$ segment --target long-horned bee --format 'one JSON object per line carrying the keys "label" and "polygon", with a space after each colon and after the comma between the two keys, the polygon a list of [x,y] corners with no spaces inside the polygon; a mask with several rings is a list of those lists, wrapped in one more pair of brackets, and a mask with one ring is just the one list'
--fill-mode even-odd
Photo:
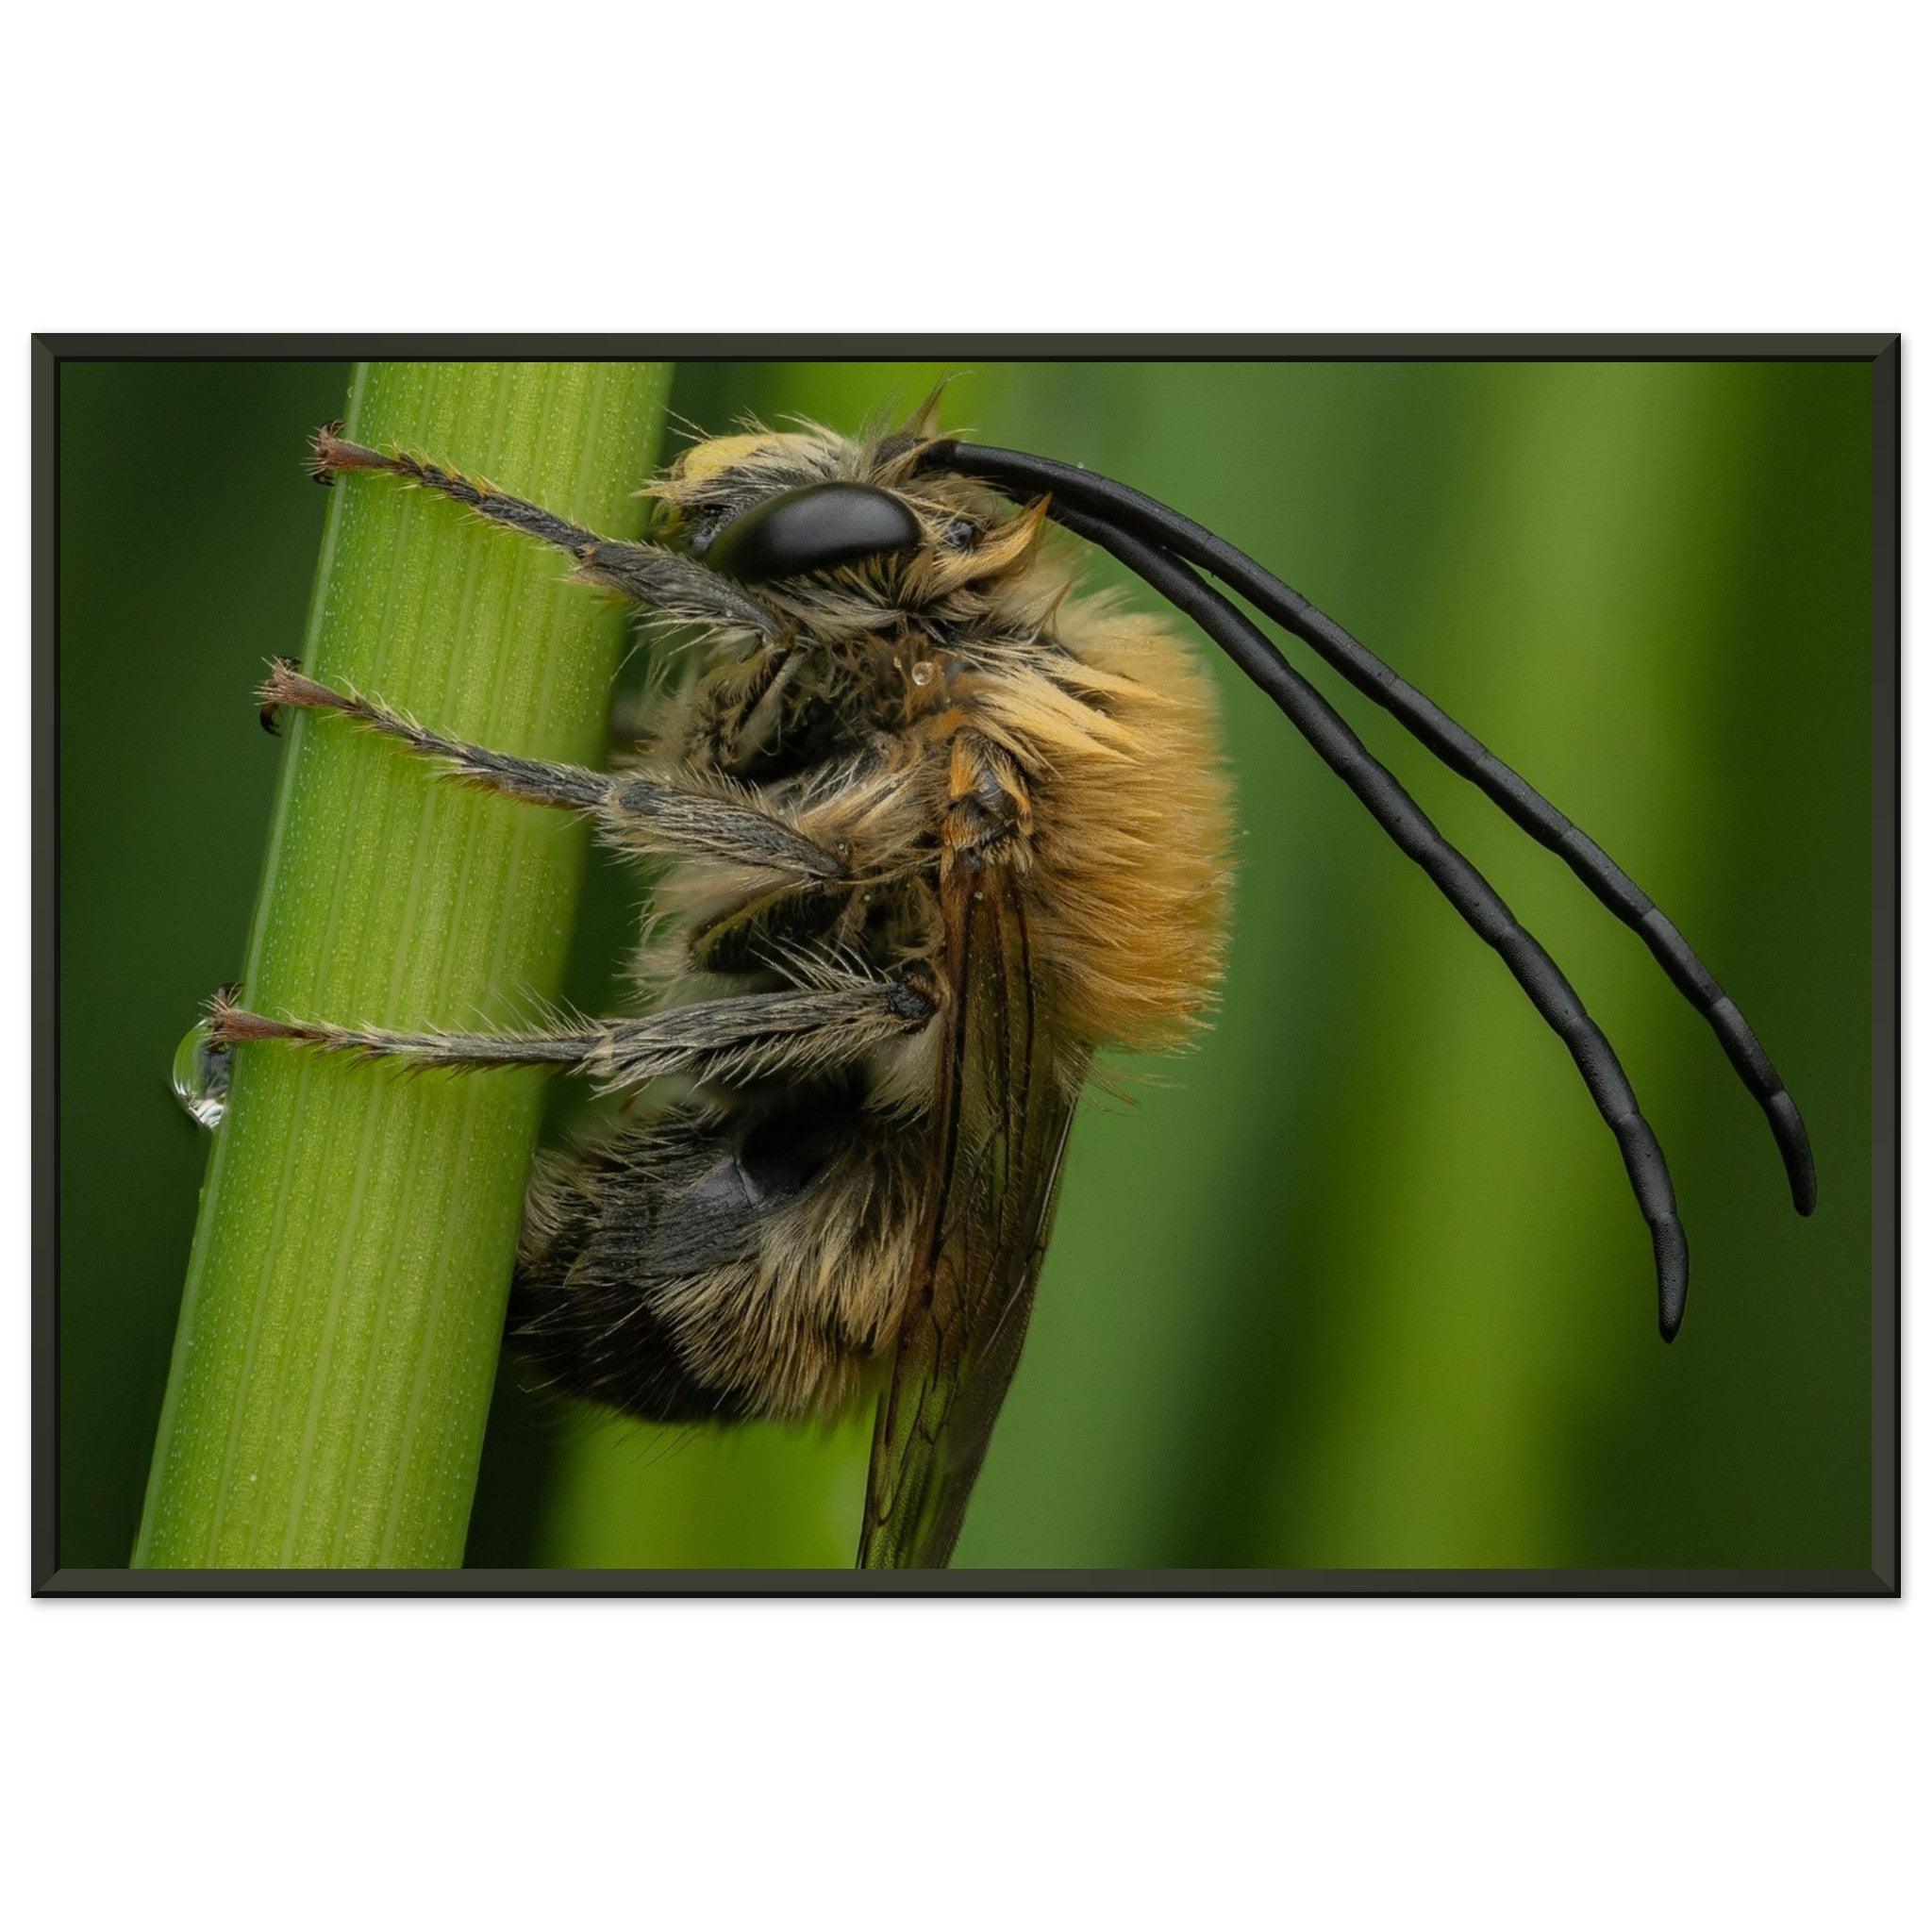
{"label": "long-horned bee", "polygon": [[1800,1213],[1816,1189],[1805,1124],[1751,1029],[1671,923],[1591,840],[1460,726],[1256,561],[1150,497],[1080,469],[940,435],[930,405],[908,426],[846,439],[823,429],[752,430],[694,444],[651,488],[658,516],[650,541],[612,541],[436,460],[318,435],[315,474],[425,487],[571,558],[579,579],[634,600],[694,638],[611,773],[501,755],[277,664],[262,702],[339,714],[426,757],[441,774],[532,805],[587,814],[610,843],[656,868],[655,922],[635,960],[640,1012],[517,1032],[398,1032],[352,1024],[355,1016],[265,1016],[218,998],[215,1044],[275,1041],[452,1069],[538,1064],[653,1098],[541,1159],[528,1193],[512,1304],[512,1335],[560,1387],[649,1421],[829,1418],[877,1401],[858,1559],[866,1567],[945,1564],[1024,1341],[1069,1133],[1097,1051],[1181,1044],[1212,1001],[1225,937],[1231,805],[1208,682],[1184,642],[1160,622],[1075,586],[1078,553],[1055,525],[1111,554],[1230,654],[1507,965],[1570,1052],[1618,1144],[1654,1243],[1660,1330],[1671,1339],[1684,1316],[1689,1256],[1664,1158],[1616,1056],[1547,952],[1225,591],[1300,639],[1558,857],[1646,943],[1709,1024],[1773,1125]]}

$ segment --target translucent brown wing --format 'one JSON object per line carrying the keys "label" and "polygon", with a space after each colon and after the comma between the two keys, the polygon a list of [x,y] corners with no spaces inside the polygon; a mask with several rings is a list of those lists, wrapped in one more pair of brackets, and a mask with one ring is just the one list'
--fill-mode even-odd
{"label": "translucent brown wing", "polygon": [[1048,991],[1036,976],[1024,904],[1011,874],[1002,867],[976,874],[963,868],[941,888],[946,953],[941,967],[951,990],[934,1116],[939,1147],[921,1263],[874,1427],[858,1564],[860,1568],[943,1567],[950,1559],[992,1429],[1019,1359],[1050,1228],[1060,1165],[1081,1082],[1050,1024]]}

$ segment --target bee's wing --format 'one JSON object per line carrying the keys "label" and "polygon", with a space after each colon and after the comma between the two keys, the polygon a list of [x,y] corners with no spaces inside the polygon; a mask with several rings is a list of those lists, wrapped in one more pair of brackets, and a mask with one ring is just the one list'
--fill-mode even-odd
{"label": "bee's wing", "polygon": [[892,1374],[875,1418],[858,1564],[862,1568],[943,1567],[949,1560],[996,1418],[1017,1365],[1051,1224],[1060,1165],[1081,1079],[1051,1028],[1034,970],[1024,908],[1011,874],[1003,868],[974,875],[963,871],[942,890],[946,974],[951,991],[934,1116],[939,1153],[919,1268],[900,1334]]}

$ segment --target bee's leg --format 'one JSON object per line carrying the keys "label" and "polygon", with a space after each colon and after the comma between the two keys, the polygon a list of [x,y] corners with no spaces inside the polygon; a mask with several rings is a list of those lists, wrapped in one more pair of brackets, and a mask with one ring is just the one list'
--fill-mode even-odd
{"label": "bee's leg", "polygon": [[339,424],[325,426],[314,438],[309,472],[325,485],[345,472],[375,472],[435,491],[467,506],[482,517],[563,551],[575,560],[580,576],[688,624],[735,626],[767,637],[778,629],[776,618],[755,599],[692,559],[661,545],[604,538],[550,511],[441,464],[400,452],[384,453],[344,440]]}
{"label": "bee's leg", "polygon": [[282,706],[337,712],[443,762],[447,775],[524,802],[593,814],[615,842],[640,852],[703,856],[787,874],[830,879],[843,874],[841,858],[770,812],[718,792],[640,776],[602,774],[566,763],[531,759],[468,743],[425,727],[374,700],[321,684],[284,659],[274,663],[259,693],[265,720]]}
{"label": "bee's leg", "polygon": [[405,1031],[269,1018],[237,1007],[225,991],[211,1003],[210,1043],[219,1050],[257,1041],[278,1041],[362,1058],[393,1059],[418,1069],[534,1066],[589,1075],[607,1087],[626,1088],[675,1074],[706,1081],[736,1081],[803,1074],[847,1065],[889,1040],[919,1031],[936,1013],[939,998],[930,978],[916,967],[892,977],[841,974],[812,987],[697,1003],[640,1017],[588,1020],[570,1026],[506,1033]]}

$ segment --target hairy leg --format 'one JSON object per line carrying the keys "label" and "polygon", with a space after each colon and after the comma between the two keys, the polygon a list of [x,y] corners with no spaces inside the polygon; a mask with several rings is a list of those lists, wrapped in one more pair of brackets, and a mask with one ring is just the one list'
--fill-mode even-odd
{"label": "hairy leg", "polygon": [[774,616],[752,597],[691,558],[661,545],[608,539],[443,464],[399,452],[385,453],[344,440],[339,424],[325,426],[315,437],[309,469],[318,481],[330,484],[339,474],[375,472],[452,497],[484,518],[563,551],[575,559],[581,576],[684,623],[739,627],[760,637],[774,636],[778,626]]}
{"label": "hairy leg", "polygon": [[841,858],[768,810],[694,784],[675,784],[640,776],[602,774],[571,764],[527,758],[464,742],[425,727],[375,700],[324,685],[284,659],[275,661],[259,692],[265,716],[283,706],[341,714],[441,761],[447,775],[519,801],[592,814],[617,842],[632,850],[699,857],[815,879],[841,878],[846,868]]}
{"label": "hairy leg", "polygon": [[533,1066],[585,1074],[608,1089],[627,1089],[673,1074],[708,1081],[739,1081],[809,1074],[847,1065],[890,1040],[920,1031],[937,1012],[938,993],[927,974],[911,969],[891,977],[828,972],[817,985],[688,1005],[639,1017],[592,1019],[556,1027],[500,1033],[395,1030],[269,1018],[235,1005],[226,990],[211,1002],[211,1043],[218,1049],[273,1040],[369,1058],[395,1059],[416,1069],[465,1070],[507,1066]]}

